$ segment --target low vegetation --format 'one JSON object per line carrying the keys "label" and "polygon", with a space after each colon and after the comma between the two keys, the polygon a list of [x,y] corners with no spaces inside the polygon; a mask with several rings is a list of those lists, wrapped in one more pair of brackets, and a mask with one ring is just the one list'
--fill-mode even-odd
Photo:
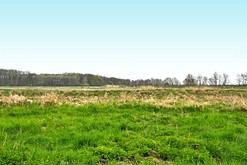
{"label": "low vegetation", "polygon": [[0,91],[0,164],[245,164],[247,160],[247,89],[243,88],[176,88],[151,89],[101,90],[90,91],[76,90],[47,90],[43,89],[37,90],[18,89],[12,90],[4,89]]}

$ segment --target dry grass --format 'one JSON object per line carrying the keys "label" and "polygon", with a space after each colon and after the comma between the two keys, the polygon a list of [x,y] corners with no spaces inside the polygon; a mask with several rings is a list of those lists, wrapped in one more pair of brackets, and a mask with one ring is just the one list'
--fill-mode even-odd
{"label": "dry grass", "polygon": [[0,104],[7,105],[20,104],[31,103],[31,100],[28,99],[24,96],[20,96],[16,94],[13,95],[12,93],[10,96],[6,97],[0,97]]}
{"label": "dry grass", "polygon": [[140,86],[139,88],[143,90],[157,89],[159,88],[152,86]]}
{"label": "dry grass", "polygon": [[185,89],[179,89],[175,92],[159,97],[153,93],[147,94],[143,94],[139,92],[134,92],[121,91],[118,95],[114,95],[107,91],[102,95],[91,96],[87,94],[76,96],[70,95],[66,96],[59,94],[55,92],[48,93],[41,96],[30,97],[28,98],[19,94],[15,91],[10,92],[9,96],[2,95],[3,91],[0,91],[0,104],[5,105],[33,103],[38,104],[42,106],[67,104],[79,106],[97,103],[103,103],[116,102],[120,104],[128,102],[134,102],[147,103],[155,105],[159,107],[187,106],[203,107],[205,106],[219,104],[226,106],[247,110],[247,97],[242,95],[238,93],[234,93],[233,95],[222,95],[219,91],[207,91],[204,89],[192,89],[193,92],[188,93]]}
{"label": "dry grass", "polygon": [[55,93],[51,93],[49,94],[44,95],[46,96],[41,96],[41,106],[44,106],[42,107],[49,105],[59,105],[58,97]]}
{"label": "dry grass", "polygon": [[228,104],[233,107],[237,107],[239,109],[247,110],[247,98],[245,98],[241,95],[242,96],[237,96],[230,98],[228,98]]}

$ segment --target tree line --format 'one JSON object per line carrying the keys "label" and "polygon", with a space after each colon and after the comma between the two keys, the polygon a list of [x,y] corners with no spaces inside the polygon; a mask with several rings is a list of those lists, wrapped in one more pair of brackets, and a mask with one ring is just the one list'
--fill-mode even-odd
{"label": "tree line", "polygon": [[[136,80],[125,79],[121,79],[113,77],[107,77],[98,75],[88,74],[73,73],[53,74],[38,74],[27,72],[20,71],[16,70],[12,70],[0,69],[0,86],[96,86],[113,85],[136,86],[146,86],[148,85],[160,87],[165,86],[178,86],[182,85],[189,86],[203,86],[214,85],[212,86],[221,85],[230,85],[230,82],[228,74],[219,74],[216,72],[210,77],[200,75],[194,76],[189,73],[181,83],[176,77],[168,77],[164,79],[152,79],[154,78],[144,80],[140,79]],[[237,76],[235,85],[247,85],[247,72],[242,74],[238,74]]]}

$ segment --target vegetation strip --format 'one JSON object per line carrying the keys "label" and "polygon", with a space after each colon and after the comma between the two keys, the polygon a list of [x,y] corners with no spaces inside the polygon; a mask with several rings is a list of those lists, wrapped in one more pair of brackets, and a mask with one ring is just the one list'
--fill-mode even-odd
{"label": "vegetation strip", "polygon": [[[44,91],[37,91],[17,90],[13,91],[3,90],[0,95],[1,99],[13,97],[12,102],[7,104],[2,101],[0,107],[0,164],[245,164],[247,160],[247,140],[246,93],[245,89],[213,89],[183,88],[181,89],[147,90],[135,91],[93,91],[89,92],[81,91],[58,91],[51,93]],[[96,98],[97,101],[81,104],[73,104],[84,99],[88,100]],[[169,98],[174,99],[161,106],[161,101]],[[42,98],[48,100],[43,103],[36,101]],[[71,103],[65,102],[69,97]]]}

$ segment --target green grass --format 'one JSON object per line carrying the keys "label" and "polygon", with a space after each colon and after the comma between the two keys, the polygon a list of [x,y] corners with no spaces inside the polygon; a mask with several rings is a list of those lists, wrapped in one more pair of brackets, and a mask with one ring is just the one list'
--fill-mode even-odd
{"label": "green grass", "polygon": [[132,102],[119,105],[113,102],[105,104],[94,104],[86,106],[77,107],[65,105],[61,106],[48,106],[44,108],[37,105],[32,105],[0,106],[0,164],[106,164],[104,163],[115,164],[121,163],[130,164],[220,164],[246,164],[247,160],[247,116],[246,112],[235,109],[227,108],[220,105],[211,106],[207,106],[203,108],[187,107],[160,108],[147,104],[141,104]]}

